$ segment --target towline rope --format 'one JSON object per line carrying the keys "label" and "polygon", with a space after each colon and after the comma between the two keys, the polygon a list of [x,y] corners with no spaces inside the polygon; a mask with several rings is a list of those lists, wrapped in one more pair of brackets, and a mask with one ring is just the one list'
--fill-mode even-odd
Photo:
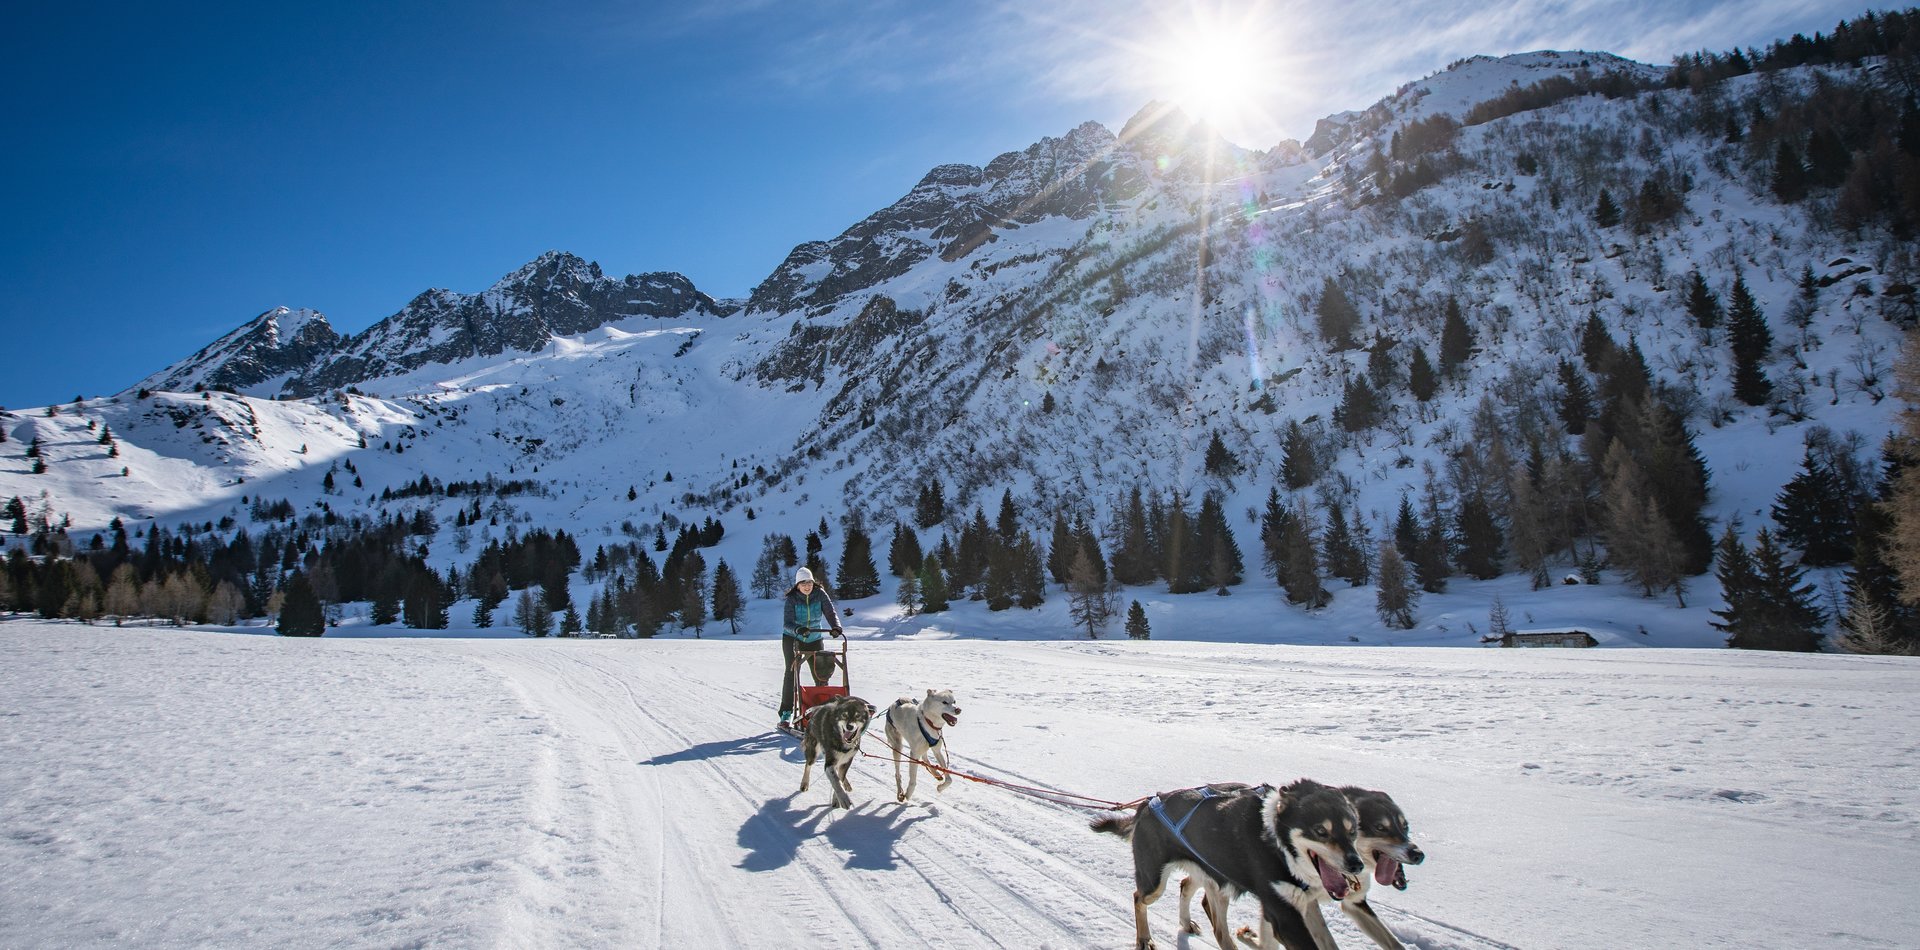
{"label": "towline rope", "polygon": [[[1145,803],[1152,796],[1145,796],[1126,802],[1118,802],[1061,790],[1019,784],[942,766],[910,756],[902,751],[900,758],[908,763],[925,767],[936,776],[949,775],[977,783],[1006,789],[1013,792],[1057,805],[1095,810],[1128,810]],[[893,756],[873,753],[862,748],[859,754],[863,757],[889,762],[893,761]],[[874,738],[871,731],[865,731],[863,738]]]}

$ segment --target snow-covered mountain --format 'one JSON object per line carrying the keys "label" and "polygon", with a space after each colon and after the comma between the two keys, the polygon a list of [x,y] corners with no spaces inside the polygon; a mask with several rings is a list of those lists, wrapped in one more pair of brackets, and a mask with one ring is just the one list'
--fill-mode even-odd
{"label": "snow-covered mountain", "polygon": [[[1310,433],[1327,474],[1301,499],[1338,499],[1382,527],[1402,496],[1444,490],[1444,472],[1491,430],[1532,438],[1590,314],[1644,353],[1656,379],[1682,399],[1712,476],[1709,517],[1761,520],[1816,425],[1875,444],[1891,425],[1890,370],[1912,255],[1876,229],[1831,227],[1832,197],[1782,205],[1766,188],[1771,159],[1724,135],[1728,117],[1835,82],[1873,85],[1875,66],[1798,68],[1728,79],[1707,96],[1682,87],[1575,96],[1448,131],[1448,140],[1417,156],[1393,154],[1401,134],[1555,76],[1592,88],[1608,72],[1644,82],[1662,71],[1599,53],[1538,53],[1464,60],[1365,109],[1331,116],[1307,143],[1247,153],[1169,108],[1151,104],[1116,134],[1092,122],[976,166],[940,165],[898,200],[831,239],[801,243],[744,301],[716,301],[673,273],[610,278],[575,256],[549,252],[477,295],[431,290],[366,332],[340,340],[317,314],[275,310],[172,368],[113,398],[0,416],[11,444],[42,438],[49,471],[34,475],[18,451],[0,452],[0,488],[93,530],[112,518],[214,520],[263,495],[342,511],[383,509],[379,489],[420,479],[534,478],[548,493],[515,500],[517,517],[585,529],[648,526],[667,514],[766,518],[786,531],[855,509],[884,525],[937,476],[962,514],[1011,490],[1034,526],[1067,509],[1100,524],[1129,487],[1223,492],[1232,513],[1251,512],[1279,479],[1281,434],[1294,422]],[[1681,279],[1697,269],[1722,296],[1739,277],[1774,325],[1773,407],[1735,401],[1726,338],[1687,319]],[[1477,346],[1461,373],[1425,404],[1403,390],[1413,353],[1437,354],[1446,299],[1458,300]],[[1597,224],[1591,211],[1601,190],[1626,203],[1649,181],[1670,182],[1685,208],[1655,228]],[[1315,305],[1331,279],[1360,309],[1363,349],[1336,349],[1315,330]],[[1347,433],[1331,421],[1348,382],[1379,371],[1387,406],[1378,427]],[[322,476],[350,459],[362,490],[322,494]],[[1237,472],[1207,474],[1203,454],[1216,434],[1236,458]],[[95,426],[110,425],[120,452],[108,458]],[[1809,268],[1819,289],[1810,301],[1797,285]],[[177,394],[198,385],[236,391]]]}
{"label": "snow-covered mountain", "polygon": [[185,359],[142,380],[129,391],[158,390],[181,392],[210,388],[269,395],[280,391],[289,381],[317,367],[334,354],[344,340],[318,311],[278,307],[265,313]]}

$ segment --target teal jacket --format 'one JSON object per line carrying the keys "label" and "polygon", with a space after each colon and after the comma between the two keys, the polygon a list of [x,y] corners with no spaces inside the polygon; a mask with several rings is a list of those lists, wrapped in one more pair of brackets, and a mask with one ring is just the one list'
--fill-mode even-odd
{"label": "teal jacket", "polygon": [[784,604],[784,635],[805,643],[819,642],[824,635],[817,630],[823,627],[838,631],[841,625],[831,599],[820,585],[816,584],[810,595],[802,595],[796,585],[787,592]]}

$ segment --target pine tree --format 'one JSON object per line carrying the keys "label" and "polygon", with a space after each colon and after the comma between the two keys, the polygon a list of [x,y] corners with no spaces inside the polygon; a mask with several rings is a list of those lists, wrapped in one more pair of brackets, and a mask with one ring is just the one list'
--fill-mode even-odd
{"label": "pine tree", "polygon": [[1582,435],[1593,416],[1593,396],[1585,376],[1578,367],[1563,358],[1558,364],[1558,375],[1562,390],[1557,411],[1564,430],[1571,435]]}
{"label": "pine tree", "polygon": [[1328,506],[1326,526],[1322,536],[1328,575],[1346,580],[1351,586],[1360,586],[1368,581],[1364,550],[1360,548],[1346,519],[1343,505],[1337,500],[1331,500]]}
{"label": "pine tree", "polygon": [[871,553],[871,540],[857,518],[847,529],[837,576],[838,582],[837,592],[840,597],[851,600],[874,596],[879,591],[879,575]]}
{"label": "pine tree", "polygon": [[1811,567],[1825,567],[1853,561],[1853,515],[1849,489],[1812,449],[1804,451],[1802,468],[1780,491],[1772,508],[1772,517],[1779,529],[1779,540],[1802,553],[1801,564]]}
{"label": "pine tree", "polygon": [[1020,532],[1020,521],[1019,510],[1014,501],[1009,488],[1003,491],[995,524],[998,539],[1002,545],[1010,547],[1015,543]]}
{"label": "pine tree", "polygon": [[1382,622],[1392,629],[1411,629],[1414,625],[1413,611],[1420,592],[1412,585],[1406,563],[1402,559],[1396,545],[1389,541],[1382,541],[1378,554],[1376,610]]}
{"label": "pine tree", "polygon": [[1128,501],[1121,515],[1118,534],[1120,542],[1112,560],[1113,579],[1124,585],[1139,585],[1151,583],[1158,575],[1156,558],[1152,549],[1148,516],[1139,486],[1135,485],[1130,491]]}
{"label": "pine tree", "polygon": [[1335,351],[1356,348],[1355,335],[1358,329],[1359,319],[1358,312],[1344,291],[1330,277],[1325,279],[1322,294],[1317,308],[1318,328],[1321,337]]}
{"label": "pine tree", "polygon": [[483,629],[492,627],[494,622],[492,609],[485,599],[476,602],[471,621],[474,627]]}
{"label": "pine tree", "polygon": [[1225,445],[1220,433],[1214,430],[1204,456],[1204,470],[1208,475],[1221,478],[1228,478],[1240,472],[1240,464],[1237,458]]}
{"label": "pine tree", "polygon": [[1427,505],[1428,511],[1420,526],[1419,537],[1410,560],[1416,578],[1422,590],[1431,593],[1442,593],[1446,590],[1447,580],[1453,573],[1450,538],[1446,516],[1439,508],[1437,499],[1430,496]]}
{"label": "pine tree", "polygon": [[1439,352],[1441,374],[1449,379],[1457,376],[1460,368],[1470,358],[1474,344],[1474,337],[1463,318],[1456,298],[1448,296]]}
{"label": "pine tree", "polygon": [[1824,618],[1815,604],[1815,589],[1804,582],[1804,571],[1789,563],[1769,531],[1763,529],[1757,534],[1752,556],[1752,590],[1736,625],[1727,628],[1729,646],[1734,648],[1812,652],[1819,649],[1821,636],[1818,632]]}
{"label": "pine tree", "polygon": [[542,602],[534,593],[532,587],[524,588],[516,602],[512,620],[524,635],[538,637],[545,637],[551,632],[552,615],[546,611]]}
{"label": "pine tree", "polygon": [[1410,362],[1408,377],[1409,390],[1420,403],[1430,402],[1438,392],[1438,378],[1422,348],[1415,347]]}
{"label": "pine tree", "polygon": [[744,597],[736,575],[725,560],[720,560],[714,571],[711,599],[711,615],[714,620],[728,621],[730,634],[738,634],[738,619],[744,604]]}
{"label": "pine tree", "polygon": [[[1015,605],[1022,609],[1035,609],[1045,604],[1047,583],[1045,561],[1039,546],[1032,536],[1023,534],[1016,543],[1013,553],[1015,568],[1013,593]],[[1098,572],[1104,587],[1106,573],[1103,564]],[[1097,549],[1093,553],[1094,560],[1100,561]]]}
{"label": "pine tree", "polygon": [[1808,173],[1790,137],[1781,136],[1777,147],[1771,183],[1771,191],[1780,201],[1789,203],[1798,201],[1806,195],[1808,188]]}
{"label": "pine tree", "polygon": [[1372,386],[1379,392],[1391,388],[1398,378],[1397,366],[1391,353],[1396,343],[1393,339],[1384,335],[1379,335],[1368,349],[1367,376]]}
{"label": "pine tree", "polygon": [[1771,396],[1771,385],[1761,366],[1771,352],[1772,337],[1763,315],[1741,276],[1737,276],[1730,295],[1729,318],[1729,337],[1735,360],[1733,390],[1736,397],[1746,404],[1755,406],[1764,405]]}
{"label": "pine tree", "polygon": [[1072,562],[1072,558],[1078,544],[1078,537],[1073,527],[1068,523],[1065,513],[1056,513],[1053,525],[1047,565],[1048,573],[1054,583],[1066,586]]}
{"label": "pine tree", "polygon": [[1138,600],[1132,600],[1125,623],[1125,630],[1129,638],[1135,640],[1149,640],[1151,636],[1150,626],[1145,611]]}
{"label": "pine tree", "polygon": [[1699,329],[1712,330],[1718,326],[1721,318],[1721,303],[1707,283],[1701,272],[1695,270],[1690,273],[1687,282],[1686,310]]}
{"label": "pine tree", "polygon": [[1195,528],[1196,553],[1202,555],[1205,560],[1200,566],[1203,570],[1204,586],[1211,586],[1219,593],[1225,594],[1227,588],[1241,583],[1244,570],[1242,555],[1225,516],[1223,502],[1218,492],[1208,492],[1204,497]]}
{"label": "pine tree", "polygon": [[281,609],[277,632],[283,636],[319,637],[325,633],[324,610],[305,574],[297,570],[288,579],[285,590],[285,600]]}
{"label": "pine tree", "polygon": [[558,636],[576,638],[582,635],[584,628],[576,605],[570,603],[565,610],[560,623],[558,632]]}
{"label": "pine tree", "polygon": [[889,573],[897,577],[917,571],[924,556],[918,537],[913,529],[896,519],[889,547]]}
{"label": "pine tree", "polygon": [[929,614],[943,612],[949,608],[948,597],[948,588],[941,565],[935,554],[929,553],[925,558],[919,575],[921,612]]}
{"label": "pine tree", "polygon": [[1313,610],[1324,606],[1331,601],[1331,595],[1324,589],[1319,570],[1319,560],[1304,511],[1295,513],[1287,522],[1282,542],[1285,552],[1285,574],[1278,580],[1287,593],[1287,601]]}
{"label": "pine tree", "polygon": [[1584,366],[1590,372],[1601,372],[1609,365],[1618,347],[1597,312],[1592,312],[1583,326],[1581,340],[1581,350]]}
{"label": "pine tree", "polygon": [[1599,194],[1594,213],[1594,221],[1600,228],[1610,228],[1620,223],[1621,217],[1621,211],[1608,190],[1602,189]]}
{"label": "pine tree", "polygon": [[1283,438],[1283,459],[1281,470],[1283,483],[1290,489],[1303,489],[1312,485],[1319,476],[1319,467],[1311,441],[1296,420],[1289,420]]}
{"label": "pine tree", "polygon": [[1193,520],[1184,507],[1184,500],[1175,496],[1167,507],[1165,517],[1165,526],[1161,532],[1165,564],[1164,575],[1168,581],[1168,593],[1180,594],[1197,592],[1206,588],[1206,565]]}
{"label": "pine tree", "polygon": [[921,592],[917,571],[909,570],[900,574],[896,594],[896,603],[901,609],[901,616],[912,617],[921,611],[922,605]]}
{"label": "pine tree", "polygon": [[1287,536],[1295,513],[1283,504],[1277,488],[1271,488],[1261,520],[1260,542],[1263,563],[1270,575],[1276,577],[1276,582],[1283,584],[1287,571],[1286,563],[1288,555]]}
{"label": "pine tree", "polygon": [[1378,424],[1380,412],[1379,401],[1363,375],[1354,375],[1347,384],[1341,404],[1334,411],[1334,420],[1345,431],[1352,433],[1362,432],[1372,428]]}
{"label": "pine tree", "polygon": [[1500,576],[1505,547],[1503,533],[1484,497],[1477,493],[1462,499],[1455,516],[1460,569],[1469,576],[1481,580],[1489,580]]}
{"label": "pine tree", "polygon": [[946,520],[946,504],[944,494],[944,487],[938,476],[934,476],[920,489],[915,506],[915,525],[922,530],[930,529]]}
{"label": "pine tree", "polygon": [[1645,468],[1653,496],[1665,518],[1672,539],[1678,546],[1681,556],[1677,569],[1682,576],[1704,573],[1712,562],[1712,541],[1703,510],[1708,500],[1710,476],[1707,467],[1681,414],[1669,407],[1664,399],[1651,399],[1643,407],[1640,429],[1646,441]]}

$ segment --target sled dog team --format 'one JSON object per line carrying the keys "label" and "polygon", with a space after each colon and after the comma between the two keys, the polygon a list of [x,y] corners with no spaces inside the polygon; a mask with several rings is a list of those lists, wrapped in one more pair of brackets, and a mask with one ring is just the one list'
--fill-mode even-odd
{"label": "sled dog team", "polygon": [[[1153,950],[1146,908],[1163,894],[1171,872],[1185,874],[1179,885],[1181,930],[1192,935],[1202,932],[1190,915],[1190,900],[1197,889],[1219,950],[1234,948],[1236,937],[1263,950],[1338,950],[1319,905],[1333,902],[1383,950],[1404,950],[1366,900],[1372,883],[1406,889],[1405,865],[1419,865],[1426,856],[1412,840],[1406,815],[1387,793],[1350,786],[1336,788],[1305,778],[1282,787],[1222,783],[1159,793],[1132,806],[1131,814],[1115,813],[1092,821],[1092,830],[1130,839],[1134,864],[1136,950]],[[951,689],[929,689],[922,700],[901,697],[884,714],[885,735],[892,752],[897,802],[908,801],[924,768],[943,792],[952,782],[944,729],[956,725],[961,711]],[[819,758],[832,788],[832,808],[852,808],[848,771],[878,710],[859,696],[843,696],[813,707],[804,719],[802,793],[809,788],[812,767]],[[1253,896],[1260,907],[1259,927],[1230,932],[1226,917],[1228,904],[1239,895]],[[838,635],[838,623],[829,604],[826,614]],[[800,572],[811,589],[811,575]]]}
{"label": "sled dog team", "polygon": [[[944,728],[958,724],[959,709],[951,689],[929,689],[921,701],[899,698],[886,712],[885,731],[893,756],[897,801],[905,803],[913,794],[922,767],[937,781],[937,790],[944,791],[953,780],[945,770],[951,766],[944,740]],[[860,743],[877,710],[872,704],[858,697],[847,696],[813,707],[801,736],[804,764],[800,792],[809,789],[811,767],[818,757],[833,789],[832,808],[851,808],[848,768],[861,753]],[[903,756],[908,766],[904,784],[901,772]]]}
{"label": "sled dog team", "polygon": [[[1217,946],[1234,947],[1234,936],[1264,950],[1337,950],[1319,906],[1334,902],[1382,949],[1399,950],[1403,947],[1366,901],[1372,883],[1406,889],[1404,866],[1423,863],[1425,854],[1412,840],[1406,815],[1387,793],[1351,786],[1335,788],[1305,778],[1283,787],[1222,783],[1160,793],[1135,806],[1131,813],[1096,818],[1092,830],[1130,839],[1134,861],[1136,950],[1152,950],[1146,907],[1162,895],[1171,872],[1181,872],[1179,921],[1186,934],[1202,933],[1190,915],[1190,900],[1197,889]],[[885,733],[893,754],[897,802],[906,802],[915,791],[919,769],[925,768],[943,792],[951,782],[944,730],[957,724],[960,711],[951,689],[929,689],[923,699],[900,698],[885,712]],[[877,708],[861,698],[848,696],[815,707],[801,736],[805,762],[800,790],[807,791],[814,760],[820,759],[833,790],[832,808],[852,808],[848,772]],[[1226,906],[1241,894],[1257,898],[1261,925],[1229,932]]]}

